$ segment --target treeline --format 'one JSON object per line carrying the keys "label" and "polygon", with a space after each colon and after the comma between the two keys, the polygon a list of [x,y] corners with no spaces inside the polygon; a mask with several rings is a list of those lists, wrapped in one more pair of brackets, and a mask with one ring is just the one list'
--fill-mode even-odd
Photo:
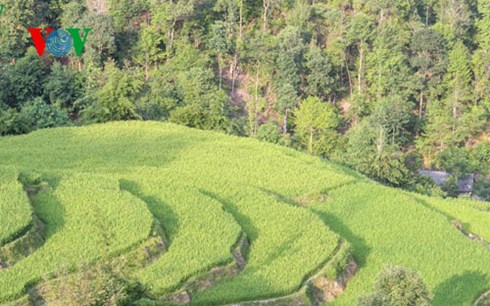
{"label": "treeline", "polygon": [[[48,1],[25,0],[9,2],[0,18],[0,135],[25,133],[40,128],[117,120],[158,120],[174,122],[201,129],[218,130],[299,148],[348,165],[384,183],[430,193],[441,193],[433,184],[414,175],[419,168],[444,169],[454,174],[455,180],[471,172],[478,172],[477,194],[490,199],[490,183],[486,178],[490,164],[490,0],[295,0],[102,0]],[[47,52],[43,57],[38,57],[26,27],[91,28],[82,58],[74,54],[56,59]]]}

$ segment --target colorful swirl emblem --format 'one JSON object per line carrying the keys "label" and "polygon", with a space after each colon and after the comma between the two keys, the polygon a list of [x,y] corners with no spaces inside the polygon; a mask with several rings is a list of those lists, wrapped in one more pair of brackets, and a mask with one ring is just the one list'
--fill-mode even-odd
{"label": "colorful swirl emblem", "polygon": [[61,30],[56,30],[51,32],[46,41],[46,46],[50,53],[57,57],[59,57],[67,55],[71,49],[73,45],[73,40],[71,36],[67,31]]}

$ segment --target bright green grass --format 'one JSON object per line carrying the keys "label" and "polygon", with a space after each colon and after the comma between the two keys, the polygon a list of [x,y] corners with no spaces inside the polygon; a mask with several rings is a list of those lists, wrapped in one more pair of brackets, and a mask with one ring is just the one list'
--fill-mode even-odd
{"label": "bright green grass", "polygon": [[[193,296],[195,304],[228,303],[274,297],[292,292],[301,286],[303,280],[331,256],[340,236],[353,245],[355,256],[361,264],[360,271],[336,303],[340,305],[354,305],[358,295],[370,292],[374,280],[385,264],[402,264],[418,269],[435,294],[434,305],[468,305],[482,292],[490,287],[490,253],[484,246],[466,238],[453,227],[445,216],[405,192],[383,187],[345,169],[293,150],[251,140],[153,122],[124,122],[85,127],[44,130],[23,136],[0,139],[0,165],[13,165],[22,171],[35,171],[51,176],[61,176],[63,181],[78,173],[102,178],[107,177],[139,199],[163,225],[170,239],[169,251],[135,275],[142,281],[152,286],[155,294],[175,289],[186,279],[215,265],[230,260],[230,252],[241,227],[251,242],[247,266],[239,275],[222,280],[214,286]],[[461,220],[482,236],[484,223],[477,217]],[[60,242],[54,256],[76,246],[73,242]],[[113,201],[107,199],[103,204],[114,210]],[[86,189],[97,192],[99,185],[95,184]],[[456,218],[470,214],[463,208]],[[13,283],[24,282],[12,276],[9,281]],[[326,202],[310,204],[326,196]],[[0,283],[5,280],[5,274],[0,274]],[[451,205],[443,200],[438,205]],[[311,206],[298,207],[305,202]],[[470,204],[472,210],[480,207]],[[59,235],[66,231],[60,228]]]}
{"label": "bright green grass", "polygon": [[434,305],[468,305],[486,288],[490,287],[490,252],[484,245],[471,241],[456,230],[445,217],[422,205],[409,195],[396,190],[373,184],[361,183],[354,186],[346,187],[332,191],[330,195],[333,200],[325,204],[315,205],[311,208],[320,216],[338,233],[353,245],[355,257],[362,266],[356,277],[348,284],[347,290],[334,304],[343,305],[353,305],[360,294],[365,294],[369,292],[377,275],[386,264],[403,265],[416,269],[435,295]]}
{"label": "bright green grass", "polygon": [[[312,213],[278,201],[272,193],[286,193],[292,196],[300,196],[312,190],[332,188],[355,180],[341,169],[294,151],[260,143],[250,146],[250,141],[207,132],[195,131],[172,125],[128,122],[81,128],[58,129],[38,132],[29,135],[4,139],[6,151],[1,151],[6,162],[16,164],[23,169],[49,173],[93,172],[105,175],[110,173],[121,178],[121,187],[146,201],[155,216],[160,219],[171,239],[169,251],[138,275],[144,283],[150,283],[156,294],[175,288],[182,280],[211,266],[230,259],[231,247],[238,237],[237,226],[230,223],[231,213],[246,232],[252,242],[249,263],[243,277],[233,282],[235,287],[242,285],[242,290],[228,300],[252,299],[257,296],[274,296],[295,290],[307,275],[316,269],[330,254],[337,244],[338,238]],[[32,154],[42,155],[42,161],[32,158]],[[226,291],[221,290],[216,297],[227,295]],[[257,289],[257,295],[249,291],[250,287]],[[46,152],[56,151],[56,158]],[[269,273],[264,280],[264,272]],[[268,155],[276,158],[263,158]],[[230,213],[225,214],[221,208]]]}
{"label": "bright green grass", "polygon": [[[212,305],[242,301],[286,295],[298,289],[308,275],[312,273],[322,265],[333,253],[338,243],[338,237],[325,227],[323,223],[306,209],[294,207],[279,202],[270,196],[259,190],[244,188],[239,196],[234,197],[228,194],[222,201],[229,204],[229,209],[236,212],[237,218],[242,224],[251,239],[252,245],[248,259],[248,265],[238,276],[226,279],[211,289],[198,293],[193,300],[195,304],[204,305]],[[211,193],[211,197],[219,197]]]}
{"label": "bright green grass", "polygon": [[443,200],[445,199],[427,197],[425,196],[417,195],[416,197],[420,203],[427,205],[431,207],[442,214],[447,216],[451,221],[454,220],[461,222],[465,230],[478,235],[487,241],[490,241],[490,211],[484,209],[484,204],[474,201],[466,199],[451,199]]}
{"label": "bright green grass", "polygon": [[[186,186],[180,185],[169,180],[135,176],[133,180],[144,183],[137,184],[130,181],[123,181],[122,185],[125,189],[130,190],[147,202],[152,212],[165,227],[169,237],[170,245],[168,252],[143,270],[137,275],[142,282],[153,289],[153,294],[162,294],[169,293],[185,280],[198,272],[205,272],[215,266],[232,261],[231,250],[240,237],[241,229],[230,214],[223,211],[223,207],[215,200],[202,196],[198,191]],[[157,177],[160,173],[153,173],[152,177]]]}
{"label": "bright green grass", "polygon": [[62,177],[59,186],[54,190],[42,191],[34,200],[34,210],[47,227],[46,237],[47,241],[43,246],[28,257],[7,270],[0,271],[0,301],[4,301],[21,295],[27,284],[37,282],[40,278],[65,267],[71,267],[76,264],[89,262],[108,254],[118,254],[148,237],[150,233],[153,219],[146,207],[145,203],[125,192],[120,191],[116,180],[105,177],[92,176],[79,174],[66,178]]}
{"label": "bright green grass", "polygon": [[18,181],[18,174],[16,170],[10,167],[0,168],[0,246],[19,235],[29,227],[32,221],[32,210],[30,206],[28,198],[21,185]]}

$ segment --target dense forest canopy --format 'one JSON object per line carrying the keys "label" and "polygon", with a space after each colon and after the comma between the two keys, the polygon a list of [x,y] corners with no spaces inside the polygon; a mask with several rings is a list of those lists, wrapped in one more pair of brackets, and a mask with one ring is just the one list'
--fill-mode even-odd
{"label": "dense forest canopy", "polygon": [[[490,168],[490,0],[228,0],[60,0],[54,1],[22,0],[7,2],[0,19],[0,135],[22,134],[41,128],[118,120],[167,120],[195,128],[217,130],[295,147],[348,165],[384,183],[429,193],[441,192],[427,181],[414,175],[420,168],[445,170],[455,175],[445,192],[454,196],[454,184],[467,173],[478,173],[476,192],[483,198],[490,198],[490,182],[485,178]],[[90,28],[82,56],[78,57],[73,49],[68,56],[54,57],[48,52],[38,56],[27,28]]]}

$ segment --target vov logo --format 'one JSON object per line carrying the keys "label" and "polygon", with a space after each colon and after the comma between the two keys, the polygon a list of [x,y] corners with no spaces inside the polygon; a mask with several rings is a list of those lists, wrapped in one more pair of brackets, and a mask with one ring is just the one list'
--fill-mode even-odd
{"label": "vov logo", "polygon": [[0,14],[1,16],[5,8],[5,5],[1,3],[0,4]]}
{"label": "vov logo", "polygon": [[61,29],[54,30],[51,28],[46,28],[45,31],[47,36],[46,41],[43,37],[41,28],[30,28],[28,29],[36,49],[39,56],[43,56],[46,47],[53,56],[59,57],[67,55],[73,47],[77,55],[81,56],[89,33],[91,29],[86,27],[84,30],[83,40],[81,37],[79,28],[69,28],[65,30]]}

